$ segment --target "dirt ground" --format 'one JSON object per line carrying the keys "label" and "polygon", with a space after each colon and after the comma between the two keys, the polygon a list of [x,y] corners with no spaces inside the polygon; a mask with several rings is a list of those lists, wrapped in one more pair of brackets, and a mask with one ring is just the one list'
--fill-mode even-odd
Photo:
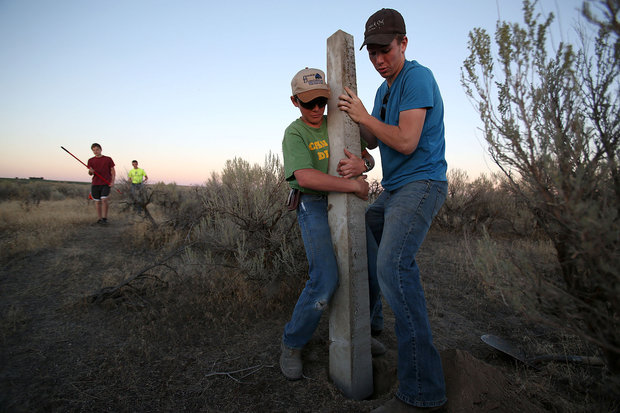
{"label": "dirt ground", "polygon": [[[368,412],[389,399],[396,388],[396,343],[391,312],[386,308],[386,327],[380,338],[390,350],[386,355],[374,359],[375,393],[367,401],[347,400],[330,381],[328,375],[328,324],[326,316],[304,352],[304,379],[290,383],[281,375],[278,365],[280,335],[291,309],[260,316],[239,315],[224,307],[201,308],[185,296],[189,287],[182,280],[154,288],[132,300],[91,304],[85,299],[92,293],[130,275],[156,257],[156,251],[132,250],[126,231],[132,222],[128,222],[112,222],[108,227],[92,226],[83,228],[64,245],[3,264],[0,270],[0,303],[2,330],[0,357],[0,412],[64,411],[123,411],[142,412],[165,411],[240,412]],[[471,278],[456,276],[461,264],[435,259],[454,246],[448,234],[430,233],[419,255],[435,342],[442,354],[449,398],[445,412],[532,412],[561,411],[569,384],[557,380],[546,371],[535,371],[492,349],[480,340],[481,334],[490,333],[513,339],[548,334],[542,327],[527,322],[500,304],[488,301]],[[166,294],[166,300],[158,301],[157,294]]]}

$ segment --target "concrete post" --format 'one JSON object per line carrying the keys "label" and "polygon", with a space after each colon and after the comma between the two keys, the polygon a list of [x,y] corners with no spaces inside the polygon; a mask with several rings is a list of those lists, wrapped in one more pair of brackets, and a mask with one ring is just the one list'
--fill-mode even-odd
{"label": "concrete post", "polygon": [[[368,279],[365,230],[365,210],[366,202],[352,194],[330,193],[328,197],[329,210],[328,215],[330,228],[339,270],[339,287],[330,304],[329,330],[330,334],[329,369],[331,378],[347,397],[358,400],[365,399],[373,394],[372,359],[370,349],[370,321]],[[328,103],[329,171],[330,175],[336,175],[338,161],[345,156],[343,151],[344,147],[358,156],[361,152],[359,128],[346,114],[337,108],[338,95],[345,93],[344,85],[356,91],[356,75],[353,36],[339,30],[327,39],[327,80],[331,89],[331,95]]]}

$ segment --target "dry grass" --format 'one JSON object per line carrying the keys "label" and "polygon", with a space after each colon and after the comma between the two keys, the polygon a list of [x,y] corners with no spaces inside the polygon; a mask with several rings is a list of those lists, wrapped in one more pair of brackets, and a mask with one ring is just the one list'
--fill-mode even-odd
{"label": "dry grass", "polygon": [[[564,317],[556,312],[546,299],[549,289],[554,288],[552,279],[561,284],[559,265],[553,245],[547,241],[518,238],[491,238],[487,234],[473,239],[466,236],[460,243],[465,253],[465,266],[470,278],[475,281],[488,300],[492,301],[515,313],[521,320],[520,327],[504,333],[506,338],[521,349],[529,357],[552,354],[563,355],[601,356],[600,349],[579,334],[580,326],[563,323]],[[613,375],[605,368],[589,367],[582,364],[559,362],[544,362],[537,371],[518,363],[510,378],[521,387],[524,397],[537,399],[549,410],[571,413],[595,411],[612,412],[617,405],[607,391],[613,391]],[[571,312],[567,306],[564,311]]]}
{"label": "dry grass", "polygon": [[[0,355],[7,368],[0,368],[0,410],[13,411],[326,411],[363,412],[376,407],[382,400],[358,402],[345,399],[327,377],[327,323],[325,318],[307,350],[305,372],[310,379],[292,383],[283,378],[277,366],[279,339],[307,275],[299,269],[278,284],[278,290],[246,276],[240,268],[215,264],[208,251],[193,249],[148,272],[156,278],[141,279],[118,296],[93,305],[83,298],[102,288],[114,286],[170,253],[187,235],[188,231],[152,226],[140,218],[111,204],[111,224],[108,228],[91,226],[95,216],[93,203],[66,201],[47,201],[25,213],[18,203],[0,203],[0,229],[3,234],[29,239],[11,262],[0,267]],[[579,413],[604,410],[599,407],[612,405],[603,393],[601,370],[563,363],[548,363],[538,372],[503,357],[479,341],[482,333],[498,333],[520,345],[528,354],[591,354],[592,349],[576,336],[549,328],[528,318],[535,300],[519,300],[521,307],[510,306],[512,289],[531,281],[522,273],[553,269],[548,246],[537,241],[473,239],[433,230],[418,254],[435,341],[439,349],[463,349],[503,371],[520,396],[551,412]],[[393,317],[386,307],[386,329],[381,338],[394,349]],[[261,370],[238,381],[225,373],[259,366]],[[153,215],[160,224],[166,216],[154,205]]]}
{"label": "dry grass", "polygon": [[[96,214],[93,202],[82,199],[65,199],[61,200],[41,201],[39,205],[34,207],[25,207],[21,201],[8,201],[0,203],[0,263],[15,256],[22,256],[61,244],[75,233],[75,230],[84,226],[93,224],[96,220]],[[110,219],[115,219],[118,215],[112,205],[110,211]]]}
{"label": "dry grass", "polygon": [[[126,234],[134,246],[142,248],[151,249],[165,248],[167,246],[182,245],[188,241],[191,230],[187,231],[180,231],[169,225],[161,225],[155,226],[150,222],[138,216],[132,216],[133,225],[126,230]],[[157,205],[149,205],[149,211],[154,220],[159,223],[165,223],[165,215],[161,212],[162,208]],[[132,213],[127,210],[126,214],[131,215]]]}
{"label": "dry grass", "polygon": [[494,239],[487,234],[473,239],[465,238],[463,243],[468,259],[472,266],[472,272],[490,297],[500,298],[504,304],[508,305],[519,311],[530,314],[535,310],[538,315],[539,299],[539,289],[544,287],[542,283],[545,278],[553,278],[553,274],[559,278],[559,265],[553,244],[546,240],[532,240],[520,238]]}

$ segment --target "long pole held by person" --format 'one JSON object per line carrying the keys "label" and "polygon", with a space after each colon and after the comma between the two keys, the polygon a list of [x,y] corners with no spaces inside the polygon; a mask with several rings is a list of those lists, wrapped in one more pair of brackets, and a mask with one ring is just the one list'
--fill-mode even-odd
{"label": "long pole held by person", "polygon": [[[61,146],[62,149],[74,158],[88,169],[92,169],[88,167],[88,165],[83,162],[69,151],[65,148]],[[98,173],[93,169],[95,175],[96,175],[109,185],[112,188],[112,184],[106,179]],[[119,194],[123,194],[122,193],[119,189],[115,188],[114,187]]]}

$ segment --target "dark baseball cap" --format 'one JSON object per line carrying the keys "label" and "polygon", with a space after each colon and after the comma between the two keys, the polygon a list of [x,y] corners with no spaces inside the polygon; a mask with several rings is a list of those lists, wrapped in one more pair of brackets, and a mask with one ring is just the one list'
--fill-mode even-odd
{"label": "dark baseball cap", "polygon": [[364,36],[364,41],[360,49],[361,50],[365,45],[374,44],[381,45],[381,46],[390,44],[395,37],[399,34],[406,35],[406,29],[404,20],[402,16],[398,11],[391,9],[383,8],[372,15],[366,22]]}

